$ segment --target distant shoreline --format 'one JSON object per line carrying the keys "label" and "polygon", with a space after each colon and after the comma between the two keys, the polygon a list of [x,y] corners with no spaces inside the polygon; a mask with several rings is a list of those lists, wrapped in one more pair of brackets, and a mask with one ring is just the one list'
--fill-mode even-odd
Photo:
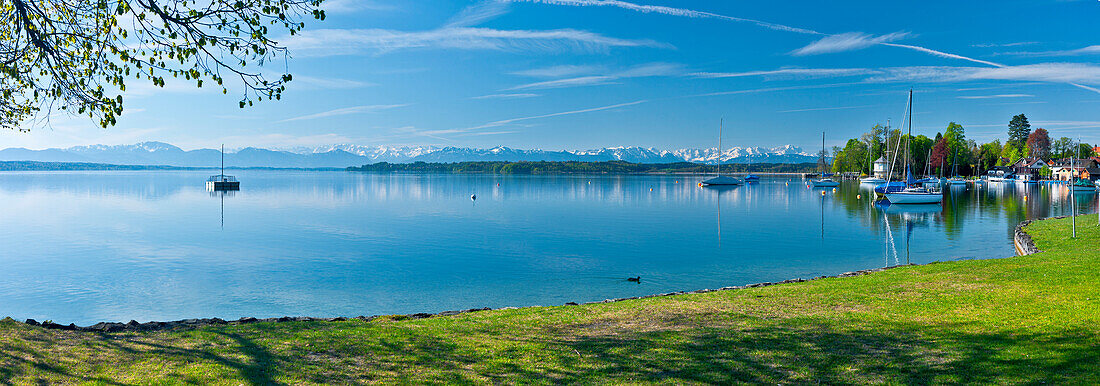
{"label": "distant shoreline", "polygon": [[[133,165],[75,162],[52,162],[30,161],[0,161],[0,171],[155,171],[159,170],[168,171],[184,171],[219,170],[219,166],[201,167],[194,167],[159,165]],[[273,167],[226,167],[227,170],[290,170],[313,171],[343,171],[343,168],[295,168]]]}
{"label": "distant shoreline", "polygon": [[[404,173],[451,173],[474,174],[645,174],[699,175],[714,174],[717,170],[717,165],[686,162],[666,163],[634,163],[623,161],[606,161],[592,162],[570,161],[474,161],[470,162],[438,163],[415,162],[401,164],[382,162],[355,167],[348,167],[347,171],[358,172]],[[756,164],[722,164],[722,171],[728,174],[775,174],[790,175],[812,172],[818,169],[818,165],[814,163],[782,164],[773,163],[760,163]]]}
{"label": "distant shoreline", "polygon": [[[385,162],[344,168],[326,167],[311,168],[305,167],[249,167],[227,166],[226,170],[275,170],[298,171],[342,171],[374,173],[423,174],[508,174],[519,175],[532,174],[652,175],[714,175],[716,165],[685,162],[673,163],[633,163],[622,161],[583,162],[579,161],[523,161],[519,162],[497,161],[472,161],[449,163],[389,163]],[[7,171],[185,171],[218,170],[218,166],[194,166],[138,165],[74,162],[15,161],[0,161],[0,172]],[[799,175],[817,170],[817,165],[812,163],[789,164],[769,163],[754,164],[722,164],[723,174],[791,175]]]}

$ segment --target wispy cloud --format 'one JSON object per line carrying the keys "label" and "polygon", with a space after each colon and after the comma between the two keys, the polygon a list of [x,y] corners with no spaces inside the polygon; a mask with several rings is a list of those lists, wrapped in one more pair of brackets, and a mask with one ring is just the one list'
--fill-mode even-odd
{"label": "wispy cloud", "polygon": [[470,27],[478,25],[498,17],[508,12],[509,3],[503,1],[493,0],[484,0],[467,7],[451,18],[444,26],[444,28]]}
{"label": "wispy cloud", "polygon": [[1096,85],[1100,84],[1100,66],[1091,64],[1079,63],[1041,63],[1032,65],[1006,66],[993,68],[975,67],[927,66],[885,68],[884,75],[869,78],[873,81],[924,81],[939,82],[981,80],[998,80],[1037,81],[1074,84],[1087,84]]}
{"label": "wispy cloud", "polygon": [[328,13],[349,13],[368,10],[378,11],[395,9],[396,7],[391,4],[384,3],[373,0],[325,0],[321,8]]}
{"label": "wispy cloud", "polygon": [[639,100],[631,102],[552,113],[514,118],[494,121],[471,127],[446,129],[427,129],[408,127],[399,129],[400,135],[428,137],[445,141],[451,141],[447,136],[470,136],[504,134],[515,132],[508,130],[483,131],[483,130],[505,126],[518,125],[522,122],[569,115],[580,114],[609,110],[641,104],[648,100]]}
{"label": "wispy cloud", "polygon": [[390,105],[367,105],[348,107],[330,110],[318,113],[295,117],[281,120],[276,122],[278,123],[314,119],[336,116],[370,112],[391,109],[407,106],[410,104],[392,104]]}
{"label": "wispy cloud", "polygon": [[509,93],[505,94],[495,94],[485,95],[473,97],[470,99],[519,99],[537,97],[541,96],[540,94],[528,93]]}
{"label": "wispy cloud", "polygon": [[615,7],[643,13],[652,13],[693,18],[717,19],[738,22],[750,23],[765,28],[780,31],[819,35],[823,33],[807,29],[751,19],[736,17],[701,11],[663,6],[643,5],[617,0],[509,0],[515,2],[538,3],[542,4],[585,7],[589,6],[604,7]]}
{"label": "wispy cloud", "polygon": [[292,84],[296,86],[301,85],[312,88],[329,89],[352,89],[365,87],[376,86],[376,84],[372,83],[340,78],[325,78],[300,75],[294,75]]}
{"label": "wispy cloud", "polygon": [[1019,98],[1034,97],[1034,95],[1026,94],[998,94],[994,95],[988,95],[966,96],[959,96],[956,98],[963,99],[987,99],[1010,98]]}
{"label": "wispy cloud", "polygon": [[701,78],[723,78],[740,77],[761,76],[770,77],[803,78],[838,77],[864,75],[877,73],[876,70],[861,68],[782,68],[784,69],[737,72],[703,72],[691,74],[693,76]]}
{"label": "wispy cloud", "polygon": [[826,84],[776,87],[749,89],[735,90],[686,95],[684,98],[705,97],[731,95],[776,92],[799,90],[848,86],[852,85],[861,84],[860,82],[851,82],[847,83],[838,83]]}
{"label": "wispy cloud", "polygon": [[1028,45],[1037,44],[1037,42],[1032,42],[1021,42],[999,43],[990,43],[972,44],[971,47],[984,48],[994,48],[1011,47]]}
{"label": "wispy cloud", "polygon": [[897,32],[884,35],[876,36],[860,32],[851,32],[826,36],[799,49],[792,51],[792,55],[801,56],[841,52],[858,50],[883,43],[899,40],[909,36],[909,33],[903,32]]}
{"label": "wispy cloud", "polygon": [[851,109],[855,109],[879,106],[877,105],[862,105],[858,106],[851,106],[833,107],[813,108],[799,109],[778,111],[778,113],[808,112],[817,111],[842,110]]}
{"label": "wispy cloud", "polygon": [[665,63],[649,63],[628,68],[623,70],[603,75],[593,75],[537,82],[525,84],[509,88],[509,90],[543,89],[586,86],[610,84],[619,79],[677,75],[682,73],[682,66],[677,64]]}
{"label": "wispy cloud", "polygon": [[481,125],[463,129],[455,129],[464,132],[493,127],[497,127],[523,121],[534,120],[561,116],[587,113],[614,109],[641,104],[647,102],[647,99],[630,102],[610,105],[583,109],[552,113],[501,120],[491,122]]}
{"label": "wispy cloud", "polygon": [[580,77],[561,79],[549,81],[537,82],[525,84],[508,88],[508,90],[545,89],[585,86],[602,85],[613,83],[612,81],[619,78],[611,76],[586,76]]}
{"label": "wispy cloud", "polygon": [[1100,45],[1093,45],[1077,49],[1067,50],[1038,51],[1010,52],[1000,53],[1000,55],[1031,56],[1033,57],[1054,56],[1071,56],[1094,55],[1100,55]]}
{"label": "wispy cloud", "polygon": [[576,76],[584,74],[591,74],[601,70],[602,67],[590,65],[559,65],[555,66],[511,72],[510,74],[531,77],[540,77],[551,78],[572,76]]}
{"label": "wispy cloud", "polygon": [[383,29],[330,29],[308,30],[287,39],[285,43],[294,53],[306,56],[326,56],[364,54],[378,54],[407,49],[447,49],[548,52],[580,51],[585,52],[603,52],[612,47],[639,47],[668,48],[672,46],[651,40],[618,39],[586,31],[570,29],[544,30],[506,30],[458,27],[421,31],[403,31]]}

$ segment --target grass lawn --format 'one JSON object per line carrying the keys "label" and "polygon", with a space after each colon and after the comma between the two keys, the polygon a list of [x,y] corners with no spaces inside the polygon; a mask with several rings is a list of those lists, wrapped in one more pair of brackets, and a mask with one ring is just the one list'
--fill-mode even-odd
{"label": "grass lawn", "polygon": [[497,310],[418,320],[381,318],[371,321],[265,323],[217,326],[181,331],[100,333],[47,330],[8,320],[0,322],[0,383],[79,382],[106,383],[295,383],[406,382],[475,383],[563,382],[610,383],[637,382],[703,383],[740,381],[780,383],[804,382],[913,383],[943,382],[1100,384],[1100,232],[1095,215],[1079,217],[1079,239],[1069,240],[1069,219],[1034,222],[1027,229],[1044,252],[1030,256],[978,261],[961,261],[899,268],[864,276],[738,290],[674,296],[591,305]]}

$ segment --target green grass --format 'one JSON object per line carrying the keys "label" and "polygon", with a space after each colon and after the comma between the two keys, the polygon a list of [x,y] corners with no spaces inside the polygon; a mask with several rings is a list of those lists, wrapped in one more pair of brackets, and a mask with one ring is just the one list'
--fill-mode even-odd
{"label": "green grass", "polygon": [[469,383],[631,382],[706,383],[739,381],[781,383],[824,382],[891,383],[1100,383],[1100,230],[1094,216],[1079,218],[1079,239],[1068,240],[1068,219],[1038,221],[1027,228],[1043,253],[1022,257],[951,262],[895,269],[858,277],[822,280],[743,290],[713,292],[590,305],[499,310],[417,320],[377,319],[373,321],[265,323],[162,332],[95,333],[46,330],[7,320],[0,323],[0,381],[16,383],[293,383],[410,382]]}

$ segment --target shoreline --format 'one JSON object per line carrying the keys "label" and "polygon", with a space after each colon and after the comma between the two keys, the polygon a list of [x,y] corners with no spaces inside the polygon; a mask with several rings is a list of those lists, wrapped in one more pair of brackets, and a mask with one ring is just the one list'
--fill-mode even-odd
{"label": "shoreline", "polygon": [[540,305],[493,308],[486,307],[428,313],[395,314],[347,317],[332,317],[324,318],[300,316],[294,317],[289,316],[265,318],[244,317],[234,320],[227,320],[219,318],[195,318],[172,321],[153,321],[142,323],[132,320],[126,323],[116,322],[100,322],[87,326],[78,326],[74,323],[60,324],[49,321],[39,322],[34,319],[26,319],[22,323],[47,329],[88,332],[116,332],[173,330],[187,328],[197,328],[213,325],[238,325],[256,323],[324,321],[335,322],[354,320],[371,321],[378,318],[387,317],[397,320],[408,320],[450,316],[473,312],[569,306],[620,302],[631,300],[691,294],[697,294],[765,287],[793,283],[799,283],[825,279],[855,277],[897,268],[936,264],[937,262],[924,264],[907,264],[853,271],[832,275],[824,275],[807,279],[797,278],[780,281],[755,283],[737,286],[730,286],[713,289],[704,289],[663,293],[621,298],[615,298],[581,303],[567,302],[560,306],[548,306]]}
{"label": "shoreline", "polygon": [[[397,320],[410,320],[450,316],[482,311],[556,307],[552,306],[534,305],[532,306],[504,307],[494,309],[488,307],[446,311],[435,313],[394,314],[348,317],[332,317],[324,318],[300,316],[294,317],[289,316],[265,318],[245,317],[234,320],[227,320],[219,318],[195,318],[170,321],[153,321],[142,323],[132,320],[126,323],[116,322],[100,322],[87,326],[77,326],[74,322],[66,325],[49,321],[39,322],[34,319],[26,319],[21,323],[46,329],[88,332],[120,332],[173,330],[218,325],[238,325],[256,323],[307,322],[313,321],[336,322],[355,320],[368,322],[381,317],[387,317]],[[898,268],[933,265],[941,262],[932,262],[924,264],[907,264],[860,270],[846,272],[834,275],[824,275],[807,279],[797,278],[774,282],[765,282],[723,287],[715,289],[704,289],[663,293],[621,298],[615,298],[582,303],[568,302],[560,306],[572,306],[619,302],[640,299],[747,289],[836,278],[856,277]],[[1035,221],[1061,219],[1069,216],[1058,216],[1040,219],[1022,221],[1015,227],[1013,241],[1017,257],[1043,252],[1036,247],[1032,238],[1023,228]]]}

